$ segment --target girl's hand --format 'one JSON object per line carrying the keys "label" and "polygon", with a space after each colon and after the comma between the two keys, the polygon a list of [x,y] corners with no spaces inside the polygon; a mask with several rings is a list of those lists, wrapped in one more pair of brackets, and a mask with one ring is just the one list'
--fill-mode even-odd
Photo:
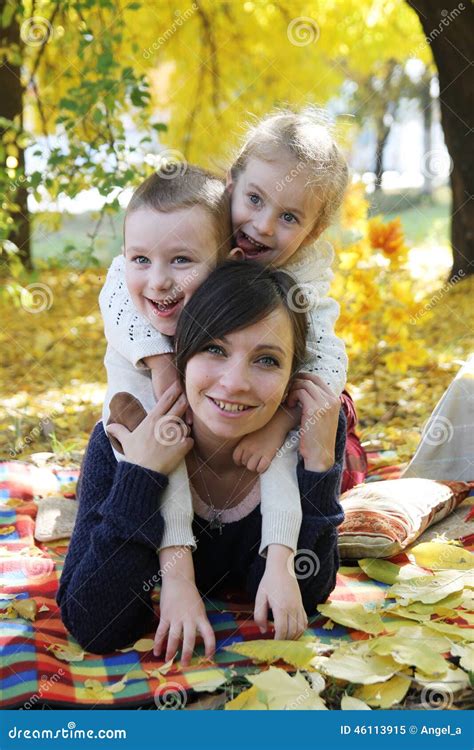
{"label": "girl's hand", "polygon": [[302,408],[299,451],[304,460],[305,469],[309,471],[321,472],[326,471],[332,467],[335,461],[335,446],[340,407],[340,400],[323,381],[320,377],[311,373],[300,373],[293,381],[288,398],[289,407],[295,406],[298,401]]}
{"label": "girl's hand", "polygon": [[167,475],[173,471],[192,447],[194,442],[189,436],[189,428],[181,417],[185,414],[188,403],[179,383],[174,383],[165,392],[154,407],[143,420],[132,432],[122,425],[115,423],[106,426],[106,431],[119,440],[122,446],[126,460],[147,469]]}
{"label": "girl's hand", "polygon": [[205,656],[210,659],[214,656],[216,644],[215,635],[207,617],[204,604],[194,582],[185,577],[163,576],[160,599],[160,622],[155,635],[153,652],[155,656],[159,656],[162,650],[164,640],[169,632],[165,658],[165,662],[174,657],[179,648],[181,639],[183,639],[181,662],[182,667],[189,666],[193,655],[196,637],[196,630],[200,630],[205,646]]}
{"label": "girl's hand", "polygon": [[[291,573],[287,564],[280,566],[272,566],[267,563],[265,572],[260,582],[255,601],[254,616],[255,622],[263,632],[267,630],[268,616],[268,608],[272,609],[274,619],[275,633],[274,638],[278,640],[294,640],[300,638],[306,629],[308,624],[307,616],[303,606],[300,589],[296,577]],[[292,565],[293,554],[288,559]]]}

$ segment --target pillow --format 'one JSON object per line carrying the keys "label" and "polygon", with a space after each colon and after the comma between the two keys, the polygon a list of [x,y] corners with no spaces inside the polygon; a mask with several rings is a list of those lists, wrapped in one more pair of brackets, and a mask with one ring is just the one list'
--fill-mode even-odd
{"label": "pillow", "polygon": [[404,478],[359,485],[343,494],[340,499],[345,515],[345,521],[338,527],[339,535],[338,545],[341,558],[371,558],[390,557],[404,549],[421,535],[428,527],[449,515],[467,496],[474,486],[474,482],[438,481],[419,478]]}

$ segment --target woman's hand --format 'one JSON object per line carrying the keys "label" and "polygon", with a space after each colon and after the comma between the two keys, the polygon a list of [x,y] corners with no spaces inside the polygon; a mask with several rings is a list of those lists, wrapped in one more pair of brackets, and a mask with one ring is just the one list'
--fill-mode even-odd
{"label": "woman's hand", "polygon": [[159,656],[162,650],[164,640],[169,632],[165,658],[165,662],[174,657],[179,648],[181,639],[183,639],[181,662],[182,667],[189,666],[193,655],[196,637],[196,631],[199,630],[203,638],[205,646],[205,656],[210,659],[214,656],[216,644],[215,636],[206,614],[205,606],[194,582],[185,577],[179,577],[164,575],[162,581],[160,600],[160,622],[155,635],[153,652],[155,656]]}
{"label": "woman's hand", "polygon": [[119,440],[122,446],[126,461],[136,464],[144,468],[167,475],[171,473],[193,446],[194,441],[189,436],[189,428],[181,418],[185,413],[188,406],[187,400],[179,383],[174,383],[165,392],[154,407],[143,420],[132,432],[122,425],[115,423],[107,425],[106,431]]}
{"label": "woman's hand", "polygon": [[302,408],[299,451],[304,460],[305,469],[309,471],[321,472],[326,471],[332,467],[335,461],[335,447],[340,407],[340,400],[323,381],[320,377],[311,373],[300,373],[293,381],[288,398],[288,403],[291,408],[299,402]]}
{"label": "woman's hand", "polygon": [[272,609],[274,621],[275,633],[274,638],[278,640],[294,640],[299,638],[307,628],[308,622],[307,616],[303,606],[301,592],[296,577],[289,566],[293,566],[293,553],[286,547],[287,555],[281,558],[281,563],[273,564],[268,557],[265,572],[260,582],[255,601],[254,618],[261,631],[265,632],[267,628],[268,616],[268,607]]}

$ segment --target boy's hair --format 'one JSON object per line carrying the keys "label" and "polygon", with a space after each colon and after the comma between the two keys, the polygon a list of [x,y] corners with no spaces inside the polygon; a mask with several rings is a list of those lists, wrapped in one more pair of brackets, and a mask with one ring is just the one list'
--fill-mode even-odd
{"label": "boy's hair", "polygon": [[300,169],[306,167],[311,175],[308,181],[308,188],[318,188],[318,196],[322,201],[312,232],[316,237],[329,226],[342,202],[348,182],[349,174],[347,162],[332,133],[333,129],[326,113],[318,107],[310,105],[296,112],[289,108],[276,109],[250,127],[231,167],[231,174],[233,181],[244,171],[250,158],[254,157],[269,161],[276,161],[284,150],[295,158]]}
{"label": "boy's hair", "polygon": [[266,269],[256,261],[228,260],[213,270],[196,291],[185,306],[179,318],[175,338],[176,365],[183,382],[188,361],[208,344],[233,332],[248,327],[261,320],[280,307],[286,311],[289,317],[293,334],[293,357],[290,380],[305,364],[308,320],[304,304],[295,305],[294,299],[303,295],[294,277],[286,271]]}
{"label": "boy's hair", "polygon": [[231,249],[231,239],[232,235],[230,205],[229,197],[223,180],[210,172],[194,165],[183,163],[174,165],[173,174],[171,175],[157,171],[142,182],[133,194],[126,211],[125,221],[130,214],[136,210],[145,207],[158,211],[168,212],[198,206],[206,210],[213,222],[215,236],[218,248],[217,262],[221,262],[227,258]]}

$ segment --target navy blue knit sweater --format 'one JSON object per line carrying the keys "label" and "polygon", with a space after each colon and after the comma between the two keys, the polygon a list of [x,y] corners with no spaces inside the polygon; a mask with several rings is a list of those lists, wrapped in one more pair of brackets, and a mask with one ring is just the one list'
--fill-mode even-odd
{"label": "navy blue knit sweater", "polygon": [[[158,554],[164,523],[160,510],[160,498],[168,483],[167,476],[124,461],[117,463],[101,422],[94,427],[87,449],[78,486],[78,515],[63,568],[57,599],[65,626],[83,648],[92,653],[107,653],[130,644],[157,625],[151,601],[152,586],[160,580]],[[305,609],[310,616],[316,614],[316,604],[325,600],[334,588],[339,561],[337,545],[337,527],[344,517],[339,498],[346,433],[346,419],[341,409],[336,442],[336,462],[330,470],[322,473],[306,471],[300,458],[298,470],[303,516],[295,567]],[[242,586],[254,600],[267,561],[258,554],[261,535],[261,513],[258,505],[251,513],[238,521],[225,524],[221,533],[209,527],[208,522],[195,514],[193,530],[198,542],[193,557],[197,585],[201,593],[209,597],[217,594],[217,586]]]}

